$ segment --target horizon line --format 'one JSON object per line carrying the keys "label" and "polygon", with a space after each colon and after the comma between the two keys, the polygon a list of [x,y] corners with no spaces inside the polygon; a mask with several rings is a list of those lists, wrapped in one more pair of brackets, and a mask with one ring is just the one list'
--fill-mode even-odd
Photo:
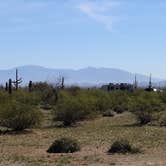
{"label": "horizon line", "polygon": [[[140,75],[144,76],[149,77],[150,74],[151,75],[153,76],[153,73],[149,73],[149,75],[147,74],[143,73],[137,73],[131,72],[125,69],[113,67],[98,67],[90,66],[78,68],[57,68],[45,66],[39,65],[32,65],[28,64],[30,65],[23,65],[11,67],[2,69],[0,69],[0,71],[13,70],[18,68],[29,67],[37,67],[46,69],[57,70],[70,70],[77,71],[87,69],[89,68],[94,69],[110,69],[117,70],[130,73],[136,75]],[[165,78],[159,78],[158,76],[154,76],[154,77],[151,78],[154,79],[152,78],[156,79],[160,79],[162,81],[166,80]]]}

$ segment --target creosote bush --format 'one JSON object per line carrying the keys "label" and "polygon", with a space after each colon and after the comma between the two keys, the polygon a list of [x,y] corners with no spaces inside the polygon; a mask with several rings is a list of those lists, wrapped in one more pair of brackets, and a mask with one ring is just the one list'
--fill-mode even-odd
{"label": "creosote bush", "polygon": [[114,107],[114,111],[118,114],[120,114],[128,110],[125,110],[125,107],[122,105],[118,105]]}
{"label": "creosote bush", "polygon": [[61,93],[60,98],[55,107],[54,108],[53,115],[54,113],[54,121],[59,121],[63,122],[64,126],[70,126],[74,124],[79,121],[90,118],[94,117],[96,113],[95,101],[92,99],[81,96],[72,96],[67,93],[63,93],[65,92]]}
{"label": "creosote bush", "polygon": [[51,145],[47,151],[49,153],[72,153],[80,150],[80,147],[77,141],[70,138],[61,138],[56,140],[55,140],[52,145]]}
{"label": "creosote bush", "polygon": [[109,100],[111,107],[111,109],[115,112],[119,114],[120,114],[126,111],[129,111],[130,104],[129,100],[131,95],[131,91],[129,94],[129,92],[119,91],[113,91],[115,92],[111,92],[110,95],[110,102]]}
{"label": "creosote bush", "polygon": [[103,112],[102,116],[103,115],[105,117],[111,117],[115,116],[115,112],[110,109],[106,110],[108,111]]}
{"label": "creosote bush", "polygon": [[137,148],[132,146],[129,142],[129,141],[122,139],[121,140],[115,141],[112,145],[110,149],[108,151],[109,154],[120,153],[124,153],[122,154],[129,153],[137,153],[141,151]]}
{"label": "creosote bush", "polygon": [[[13,95],[9,95],[4,91],[0,91],[0,124],[12,128],[16,130],[21,130],[28,127],[33,126],[34,121],[38,121],[38,116],[40,113],[35,107],[39,107],[43,109],[53,110],[53,120],[61,123],[64,127],[71,126],[80,121],[93,118],[97,116],[114,116],[114,112],[117,113],[121,113],[127,111],[129,111],[135,114],[139,124],[144,125],[154,120],[152,116],[158,112],[164,112],[166,107],[166,92],[161,93],[147,92],[143,90],[137,90],[132,92],[124,91],[116,91],[106,92],[99,89],[92,88],[88,89],[82,89],[78,87],[68,87],[65,89],[59,89],[56,87],[45,82],[41,82],[37,83],[33,83],[33,87],[30,94],[26,88],[21,88],[17,91],[13,91]],[[21,122],[19,125],[23,127],[18,128],[20,127],[12,127]],[[160,121],[161,125],[165,124],[164,119]],[[20,121],[25,121],[25,127],[24,127],[23,122]],[[32,118],[37,120],[31,120]],[[23,111],[28,110],[30,111]],[[16,121],[17,123],[13,122]]]}
{"label": "creosote bush", "polygon": [[139,124],[141,125],[145,125],[154,120],[154,114],[157,113],[161,112],[165,110],[165,106],[164,105],[159,98],[160,97],[156,94],[147,92],[145,92],[140,95],[140,96],[134,98],[131,103],[133,103],[130,105],[132,105],[130,110],[135,114]]}
{"label": "creosote bush", "polygon": [[41,102],[43,109],[45,106],[46,110],[48,107],[49,105],[49,107],[55,104],[56,104],[56,103],[58,99],[58,88],[53,86],[52,84],[48,84],[47,82],[35,82],[37,83],[33,83],[32,91],[37,93],[38,95],[39,97],[40,95]]}
{"label": "creosote bush", "polygon": [[166,115],[164,114],[165,115],[160,115],[159,122],[160,126],[166,126]]}
{"label": "creosote bush", "polygon": [[90,112],[83,107],[85,106],[81,103],[76,99],[77,100],[71,99],[69,100],[67,100],[62,103],[58,103],[55,108],[54,111],[54,120],[57,121],[62,121],[65,126],[70,126],[76,123],[76,122],[87,118],[90,113]]}
{"label": "creosote bush", "polygon": [[11,100],[13,101],[7,101],[9,102],[2,105],[1,104],[0,113],[0,126],[1,126],[5,127],[10,128],[16,131],[21,131],[25,129],[34,127],[35,126],[39,125],[42,117],[42,115],[40,111],[34,107],[28,104],[22,103],[15,101]]}
{"label": "creosote bush", "polygon": [[153,121],[153,113],[160,112],[165,110],[166,106],[163,101],[163,98],[161,101],[161,95],[157,93],[141,91],[135,91],[131,92],[123,91],[114,91],[110,93],[95,89],[84,90],[76,88],[77,89],[69,89],[71,88],[64,90],[59,93],[59,99],[55,105],[54,110],[54,120],[63,122],[65,126],[69,126],[74,124],[79,121],[82,120],[93,117],[94,115],[113,116],[113,114],[108,112],[108,110],[111,110],[118,114],[127,111],[129,111],[135,114],[139,124],[144,125],[148,123]]}
{"label": "creosote bush", "polygon": [[19,90],[14,92],[11,97],[7,99],[9,100],[12,99],[18,101],[16,102],[20,102],[20,103],[29,105],[36,106],[40,103],[41,99],[40,95],[37,94],[39,93],[33,92],[29,93],[29,92],[23,89],[19,89]]}
{"label": "creosote bush", "polygon": [[152,112],[148,111],[138,111],[140,112],[136,112],[135,114],[137,117],[137,119],[140,125],[145,125],[151,122],[152,122],[153,119]]}

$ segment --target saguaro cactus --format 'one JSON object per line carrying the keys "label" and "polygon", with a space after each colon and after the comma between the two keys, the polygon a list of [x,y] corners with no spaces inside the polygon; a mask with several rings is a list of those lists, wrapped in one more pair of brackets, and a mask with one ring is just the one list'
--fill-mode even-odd
{"label": "saguaro cactus", "polygon": [[12,94],[12,79],[9,79],[9,80],[8,93],[11,94]]}
{"label": "saguaro cactus", "polygon": [[32,87],[33,85],[32,81],[29,81],[29,84],[28,87],[30,93],[32,91]]}
{"label": "saguaro cactus", "polygon": [[135,75],[134,88],[135,89],[139,88],[138,87],[137,76],[138,75]]}
{"label": "saguaro cactus", "polygon": [[5,89],[5,91],[8,91],[8,82],[6,82]]}
{"label": "saguaro cactus", "polygon": [[64,89],[64,77],[62,77],[61,88],[62,89]]}
{"label": "saguaro cactus", "polygon": [[15,89],[18,90],[19,83],[20,85],[22,82],[22,78],[19,78],[18,75],[18,69],[16,69],[16,80],[12,82],[15,86]]}
{"label": "saguaro cactus", "polygon": [[149,81],[149,89],[152,89],[152,74],[150,74]]}

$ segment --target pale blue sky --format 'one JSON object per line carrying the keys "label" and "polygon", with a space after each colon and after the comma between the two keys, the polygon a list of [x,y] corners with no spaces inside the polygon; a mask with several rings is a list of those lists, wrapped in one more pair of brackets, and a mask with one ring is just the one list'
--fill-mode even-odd
{"label": "pale blue sky", "polygon": [[3,69],[23,65],[37,65],[55,68],[81,68],[89,66],[96,67],[102,67],[119,68],[134,72],[146,74],[153,73],[154,76],[166,78],[166,1],[164,0],[0,0],[0,68]]}

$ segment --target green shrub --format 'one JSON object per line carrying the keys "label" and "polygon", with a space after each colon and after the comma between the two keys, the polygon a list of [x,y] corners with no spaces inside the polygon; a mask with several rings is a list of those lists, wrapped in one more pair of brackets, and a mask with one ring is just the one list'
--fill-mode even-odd
{"label": "green shrub", "polygon": [[111,108],[112,110],[119,114],[129,110],[129,103],[130,99],[129,101],[131,95],[130,93],[122,91],[114,91],[116,92],[111,92],[110,94],[110,98]]}
{"label": "green shrub", "polygon": [[118,114],[120,114],[126,111],[127,111],[123,105],[119,105],[115,106],[113,110]]}
{"label": "green shrub", "polygon": [[49,104],[44,103],[46,104],[41,104],[40,108],[46,110],[51,110],[52,108],[53,107]]}
{"label": "green shrub", "polygon": [[104,118],[105,117],[111,117],[115,116],[115,112],[110,109],[106,111],[103,113]]}
{"label": "green shrub", "polygon": [[139,124],[144,125],[145,125],[149,123],[153,120],[153,116],[151,112],[149,111],[139,111],[134,114],[137,116],[137,121],[138,119]]}
{"label": "green shrub", "polygon": [[65,90],[69,92],[70,94],[70,95],[74,96],[81,92],[81,91],[80,87],[74,86],[72,86],[65,89]]}
{"label": "green shrub", "polygon": [[67,100],[62,103],[58,103],[54,109],[54,120],[57,121],[62,121],[65,126],[69,126],[76,123],[78,121],[84,119],[88,116],[89,113],[85,110],[83,109],[83,105],[76,100],[72,99],[68,100]]}
{"label": "green shrub", "polygon": [[41,103],[43,106],[44,107],[48,105],[53,105],[57,102],[58,98],[58,89],[53,86],[54,85],[49,84],[46,82],[35,82],[37,83],[33,83],[33,86],[32,91],[37,93],[38,95],[38,97],[39,95],[41,99]]}
{"label": "green shrub", "polygon": [[89,91],[89,96],[91,96],[95,99],[95,103],[96,109],[99,113],[102,113],[106,111],[111,108],[111,101],[110,103],[111,97],[110,99],[109,93],[98,90],[91,90],[93,91]]}
{"label": "green shrub", "polygon": [[8,102],[10,98],[10,95],[8,93],[0,91],[0,105]]}
{"label": "green shrub", "polygon": [[77,141],[69,138],[61,138],[59,139],[54,141],[54,142],[49,148],[47,151],[49,153],[72,153],[80,150],[80,147]]}
{"label": "green shrub", "polygon": [[166,91],[165,91],[161,93],[159,93],[159,97],[162,103],[163,102],[165,105],[166,103]]}
{"label": "green shrub", "polygon": [[10,96],[10,98],[17,101],[18,102],[25,104],[36,106],[41,102],[41,98],[39,94],[35,92],[33,92],[29,93],[29,92],[23,89],[21,89],[17,91],[12,94],[12,96]]}
{"label": "green shrub", "polygon": [[112,154],[115,153],[124,153],[122,154],[129,153],[137,153],[141,151],[137,148],[132,146],[129,142],[130,141],[125,140],[121,139],[123,140],[116,141],[113,143],[111,147],[108,151],[108,153]]}
{"label": "green shrub", "polygon": [[166,115],[161,115],[160,119],[159,117],[159,122],[160,126],[166,126]]}
{"label": "green shrub", "polygon": [[36,82],[34,83],[33,84],[32,90],[35,91],[43,92],[43,90],[50,89],[50,87],[53,87],[46,82]]}
{"label": "green shrub", "polygon": [[144,125],[148,123],[153,121],[153,118],[154,114],[158,113],[164,110],[165,110],[165,108],[163,104],[159,99],[157,95],[158,94],[149,93],[145,92],[143,93],[139,96],[133,99],[132,102],[131,111],[136,115],[138,122],[142,125]]}
{"label": "green shrub", "polygon": [[42,94],[42,104],[45,106],[49,105],[53,105],[56,104],[56,103],[58,99],[58,92],[55,88],[51,87],[53,88],[50,87],[49,89],[45,89]]}
{"label": "green shrub", "polygon": [[54,114],[54,121],[62,121],[65,126],[69,126],[74,124],[78,121],[93,117],[95,113],[95,107],[93,103],[90,99],[84,98],[80,96],[70,96],[70,95],[66,93],[62,93],[60,98],[55,107],[53,112]]}
{"label": "green shrub", "polygon": [[30,105],[14,101],[8,101],[8,104],[1,105],[0,112],[0,125],[4,127],[10,128],[16,131],[20,131],[25,129],[27,128],[31,128],[35,126],[40,124],[41,118],[42,117],[41,112],[36,109]]}

